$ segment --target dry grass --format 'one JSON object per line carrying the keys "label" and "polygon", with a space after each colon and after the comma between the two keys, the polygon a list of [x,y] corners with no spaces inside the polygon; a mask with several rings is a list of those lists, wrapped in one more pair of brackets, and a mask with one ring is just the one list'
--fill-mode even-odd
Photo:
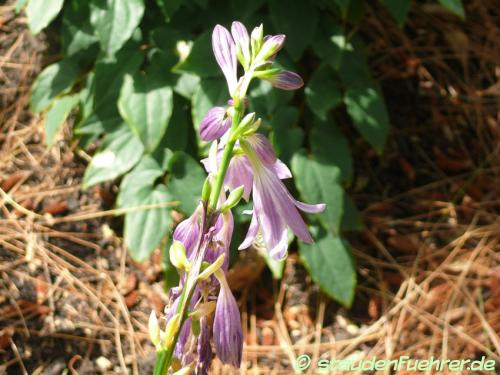
{"label": "dry grass", "polygon": [[[339,308],[320,294],[307,277],[295,256],[288,258],[284,280],[274,285],[274,295],[258,283],[262,262],[249,255],[239,266],[250,271],[240,299],[246,340],[243,370],[245,374],[292,374],[292,364],[300,354],[310,354],[314,363],[320,358],[396,358],[403,354],[413,358],[438,357],[464,359],[485,355],[500,362],[500,222],[499,105],[500,89],[499,10],[492,1],[471,1],[467,8],[471,16],[465,25],[447,15],[435,13],[433,8],[415,7],[407,28],[400,30],[375,5],[361,31],[369,41],[372,67],[384,85],[395,129],[385,156],[366,155],[366,145],[355,143],[361,158],[353,193],[366,218],[366,231],[351,238],[359,270],[358,297],[351,312]],[[114,373],[148,373],[153,353],[146,336],[146,321],[151,305],[160,311],[164,302],[160,278],[160,261],[157,253],[147,265],[136,265],[128,259],[120,237],[115,234],[118,225],[109,208],[111,185],[81,193],[80,180],[85,165],[74,153],[73,145],[61,141],[49,150],[44,146],[42,122],[28,112],[28,89],[40,66],[40,39],[34,39],[24,30],[23,19],[13,17],[12,6],[0,6],[0,47],[4,54],[0,59],[0,279],[0,373],[57,374],[68,368],[73,374]],[[107,371],[97,365],[99,356],[112,361]],[[231,373],[230,369],[214,363],[213,373]],[[408,88],[409,95],[399,95]]]}

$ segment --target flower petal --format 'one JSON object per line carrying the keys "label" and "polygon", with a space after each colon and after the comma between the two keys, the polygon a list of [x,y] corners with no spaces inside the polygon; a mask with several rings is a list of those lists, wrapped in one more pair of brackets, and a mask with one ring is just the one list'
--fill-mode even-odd
{"label": "flower petal", "polygon": [[252,135],[245,138],[245,141],[250,144],[252,148],[259,157],[262,162],[266,164],[275,164],[277,158],[275,154],[271,144],[267,138],[263,134],[256,133]]}
{"label": "flower petal", "polygon": [[249,161],[247,157],[242,155],[237,155],[231,159],[225,179],[225,185],[231,190],[238,188],[239,186],[243,186],[244,188],[243,198],[248,202],[251,191],[253,183],[253,172]]}
{"label": "flower petal", "polygon": [[281,160],[277,159],[275,165],[274,163],[271,167],[275,174],[281,179],[285,179],[292,178],[292,175],[290,170]]}
{"label": "flower petal", "polygon": [[318,204],[307,204],[299,201],[295,201],[295,206],[301,210],[308,213],[318,213],[323,212],[326,208],[326,204],[322,203]]}
{"label": "flower petal", "polygon": [[259,225],[257,215],[254,208],[254,214],[253,214],[249,228],[245,238],[238,248],[238,250],[242,250],[247,248],[251,246],[253,243],[257,234],[259,229]]}

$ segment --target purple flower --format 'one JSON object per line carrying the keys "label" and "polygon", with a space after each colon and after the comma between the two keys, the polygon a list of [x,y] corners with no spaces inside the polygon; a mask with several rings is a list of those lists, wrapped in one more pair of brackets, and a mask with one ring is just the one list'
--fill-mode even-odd
{"label": "purple flower", "polygon": [[227,29],[220,25],[216,25],[212,34],[212,45],[214,54],[217,62],[223,72],[227,82],[230,93],[233,93],[237,83],[237,68],[236,45],[231,35]]}
{"label": "purple flower", "polygon": [[210,109],[203,119],[200,125],[200,135],[203,140],[207,141],[211,141],[219,138],[230,128],[232,120],[227,114],[226,108],[221,107],[215,107]]}
{"label": "purple flower", "polygon": [[267,80],[275,87],[284,90],[294,90],[298,89],[303,86],[304,83],[301,77],[296,73],[289,71],[281,71],[268,77],[261,77],[266,80]]}
{"label": "purple flower", "polygon": [[276,161],[271,157],[273,153],[269,141],[265,142],[263,136],[253,135],[241,141],[241,145],[251,164],[254,173],[253,184],[253,199],[254,205],[252,221],[246,237],[238,249],[244,249],[251,245],[260,228],[265,243],[271,257],[277,260],[283,259],[286,255],[288,245],[287,236],[287,227],[291,228],[298,238],[308,243],[312,243],[312,238],[304,221],[300,215],[298,209],[310,213],[317,213],[325,210],[326,204],[306,204],[295,200],[288,191],[282,182],[276,170]]}
{"label": "purple flower", "polygon": [[179,223],[176,228],[173,234],[173,240],[182,242],[186,250],[186,253],[188,257],[191,255],[196,245],[199,238],[200,230],[198,221],[200,216],[200,210],[198,207],[193,214],[188,218]]}
{"label": "purple flower", "polygon": [[228,285],[224,275],[216,275],[220,284],[220,290],[217,301],[213,329],[213,335],[216,354],[223,363],[239,368],[241,363],[243,343],[243,337],[239,311],[237,303]]}

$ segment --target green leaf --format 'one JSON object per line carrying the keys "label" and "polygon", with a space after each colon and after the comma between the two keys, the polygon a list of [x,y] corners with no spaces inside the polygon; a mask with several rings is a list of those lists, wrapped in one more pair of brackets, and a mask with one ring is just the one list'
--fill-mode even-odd
{"label": "green leaf", "polygon": [[270,0],[269,4],[271,17],[276,29],[287,36],[287,42],[284,49],[289,52],[292,58],[296,61],[301,57],[303,52],[310,44],[314,35],[318,21],[318,16],[317,9],[308,2],[304,1],[294,1]]}
{"label": "green leaf", "polygon": [[181,151],[176,151],[170,162],[170,180],[168,185],[168,189],[174,199],[175,200],[180,202],[180,208],[184,213],[189,214],[195,210],[199,202],[201,191],[206,175],[200,164],[187,154]]}
{"label": "green leaf", "polygon": [[199,134],[199,126],[203,118],[211,108],[217,105],[221,106],[225,106],[229,97],[226,82],[221,79],[206,79],[201,81],[201,82],[192,98],[192,117],[195,129]]}
{"label": "green leaf", "polygon": [[353,301],[356,284],[356,280],[355,265],[346,242],[341,237],[332,235],[331,233],[320,232],[315,241],[315,243],[310,245],[299,242],[299,252],[304,264],[312,278],[321,288],[325,293],[338,302],[346,307],[350,307]]}
{"label": "green leaf", "polygon": [[38,113],[46,109],[51,103],[54,98],[59,95],[69,91],[80,74],[80,68],[74,59],[68,58],[47,66],[38,76],[33,85],[31,91],[31,101],[30,103],[31,109],[34,113]]}
{"label": "green leaf", "polygon": [[461,0],[438,0],[440,4],[456,15],[463,19],[465,19],[465,11]]}
{"label": "green leaf", "polygon": [[83,180],[83,187],[87,188],[98,183],[116,178],[130,169],[138,162],[142,155],[144,148],[141,142],[129,128],[123,123],[116,132],[107,134],[104,139],[99,151],[93,157],[85,172]]}
{"label": "green leaf", "polygon": [[347,139],[337,126],[331,117],[327,122],[316,121],[310,133],[310,142],[312,151],[315,158],[317,160],[321,163],[334,165],[340,168],[341,175],[341,179],[344,183],[348,183],[352,180],[353,172],[353,162],[350,147]]}
{"label": "green leaf", "polygon": [[328,111],[341,103],[342,99],[341,87],[335,73],[331,67],[327,65],[322,65],[313,73],[309,82],[305,89],[306,99],[309,106],[314,113],[322,120],[326,120]]}
{"label": "green leaf", "polygon": [[49,110],[46,115],[45,122],[45,126],[46,142],[48,147],[52,147],[55,137],[71,111],[78,103],[79,99],[79,95],[73,95],[71,96],[65,96],[55,100],[54,103]]}
{"label": "green leaf", "polygon": [[[94,35],[94,31],[90,22],[90,10],[89,3],[75,0],[70,0],[65,7],[62,20],[62,31],[61,35],[62,47],[64,54],[68,56],[88,49],[92,46],[96,46],[95,50],[99,50],[97,44],[99,39]],[[96,58],[92,55],[92,59]]]}
{"label": "green leaf", "polygon": [[306,203],[326,203],[327,207],[323,213],[317,215],[318,220],[326,229],[335,234],[338,233],[342,216],[343,198],[344,192],[339,182],[340,178],[340,170],[337,166],[319,163],[319,161],[312,159],[303,153],[296,153],[292,159],[291,165],[294,174],[297,187]]}
{"label": "green leaf", "polygon": [[163,152],[163,150],[167,148],[173,151],[180,151],[185,149],[188,141],[188,131],[191,126],[189,111],[189,102],[178,95],[174,95],[173,106],[173,112],[166,131],[156,151]]}
{"label": "green leaf", "polygon": [[277,155],[286,163],[289,161],[292,156],[302,145],[304,137],[304,133],[302,129],[297,126],[299,116],[299,112],[295,107],[287,106],[279,107],[271,120],[273,134],[272,132],[271,140]]}
{"label": "green leaf", "polygon": [[[127,213],[125,219],[125,241],[132,257],[136,261],[141,262],[147,259],[155,249],[159,246],[161,241],[169,231],[172,224],[169,207],[160,207],[139,210]],[[163,184],[152,187],[141,189],[134,202],[136,206],[151,205],[161,205],[173,200]]]}
{"label": "green leaf", "polygon": [[136,74],[133,76],[127,75],[122,86],[118,103],[118,107],[121,115],[130,127],[139,137],[146,148],[147,152],[153,152],[161,140],[167,128],[172,112],[173,106],[172,89],[167,86],[159,84],[153,79],[156,77],[147,77],[142,74]]}
{"label": "green leaf", "polygon": [[358,231],[363,229],[364,227],[362,216],[352,199],[348,194],[344,194],[343,209],[343,215],[341,225],[341,229],[344,231]]}
{"label": "green leaf", "polygon": [[29,0],[29,1],[26,7],[26,13],[30,30],[33,34],[37,34],[51,23],[54,18],[58,15],[62,8],[64,0]]}
{"label": "green leaf", "polygon": [[352,42],[345,46],[339,70],[339,75],[346,89],[344,97],[344,101],[347,111],[351,117],[355,126],[364,138],[379,152],[383,150],[390,127],[389,117],[381,89],[378,84],[371,76],[364,53],[364,46],[359,38],[353,38]]}
{"label": "green leaf", "polygon": [[96,62],[95,68],[94,111],[99,114],[99,117],[108,117],[102,115],[111,113],[115,118],[118,114],[117,103],[122,85],[124,81],[125,76],[134,74],[143,62],[143,55],[139,50],[135,43],[131,43],[131,48],[124,48],[113,56],[103,57]]}
{"label": "green leaf", "polygon": [[202,78],[218,76],[220,75],[220,71],[213,54],[211,40],[211,32],[205,32],[194,41],[189,54],[185,59],[177,64],[173,69],[174,72],[179,73],[188,73],[195,74]]}
{"label": "green leaf", "polygon": [[199,76],[192,74],[187,73],[179,76],[179,77],[173,90],[180,95],[190,100],[193,96],[199,86],[200,82]]}
{"label": "green leaf", "polygon": [[124,45],[126,41],[130,39],[134,31],[138,26],[143,16],[145,7],[143,0],[93,0],[91,8],[91,22],[95,29],[101,45],[101,49],[108,54],[112,54],[120,49]]}
{"label": "green leaf", "polygon": [[347,111],[352,119],[355,126],[362,135],[378,152],[382,152],[384,147],[390,126],[388,115],[384,100],[381,93],[377,88],[372,86],[367,82],[367,87],[361,87],[347,88],[344,99]]}
{"label": "green leaf", "polygon": [[162,167],[158,161],[150,155],[144,155],[139,162],[123,179],[120,185],[120,192],[117,198],[117,205],[121,208],[129,208],[137,205],[137,201],[136,197],[141,196],[141,190],[146,189],[151,189],[159,177],[163,175]]}
{"label": "green leaf", "polygon": [[383,3],[397,22],[399,25],[403,25],[405,22],[413,0],[382,0]]}
{"label": "green leaf", "polygon": [[184,0],[156,0],[156,4],[158,5],[162,12],[167,22],[170,20],[173,15],[182,4]]}

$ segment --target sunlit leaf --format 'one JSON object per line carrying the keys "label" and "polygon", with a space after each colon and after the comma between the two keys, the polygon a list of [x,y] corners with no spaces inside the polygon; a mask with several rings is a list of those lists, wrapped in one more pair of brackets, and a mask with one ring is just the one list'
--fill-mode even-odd
{"label": "sunlit leaf", "polygon": [[64,0],[29,0],[26,7],[26,13],[30,30],[33,34],[37,34],[51,23],[54,18],[58,15],[62,8]]}

